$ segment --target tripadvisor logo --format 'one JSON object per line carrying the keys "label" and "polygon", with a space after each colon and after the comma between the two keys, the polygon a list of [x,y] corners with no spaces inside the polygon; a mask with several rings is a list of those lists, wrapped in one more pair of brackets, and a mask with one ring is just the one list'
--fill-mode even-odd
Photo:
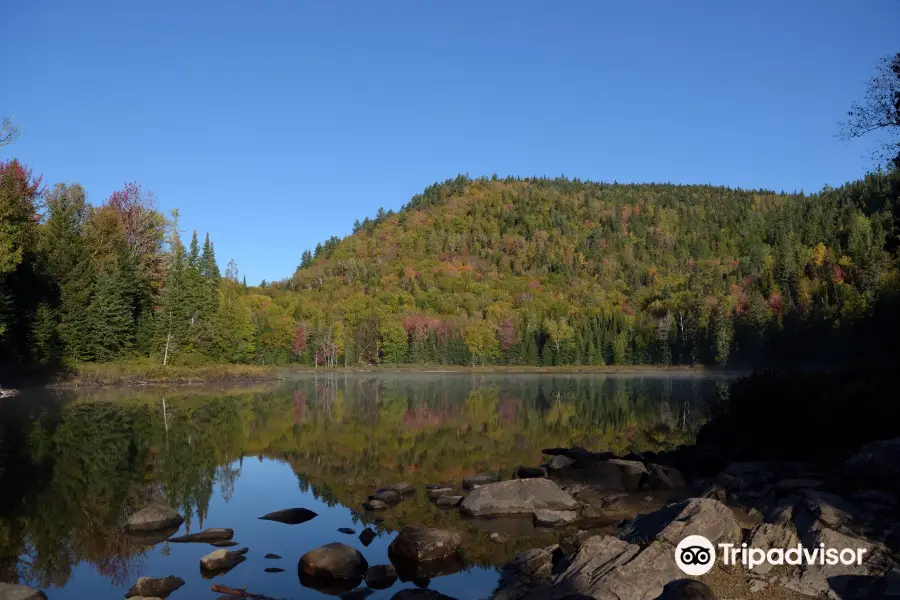
{"label": "tripadvisor logo", "polygon": [[[729,543],[720,543],[718,547],[724,565],[735,565],[740,564],[747,568],[752,569],[765,563],[775,566],[782,565],[861,565],[867,548],[826,548],[824,544],[811,548],[805,548],[801,544],[788,548],[772,548],[768,549],[752,548],[745,543],[739,546]],[[708,573],[714,566],[716,559],[716,547],[705,536],[691,535],[680,541],[675,550],[675,560],[679,569],[687,575],[696,576]]]}

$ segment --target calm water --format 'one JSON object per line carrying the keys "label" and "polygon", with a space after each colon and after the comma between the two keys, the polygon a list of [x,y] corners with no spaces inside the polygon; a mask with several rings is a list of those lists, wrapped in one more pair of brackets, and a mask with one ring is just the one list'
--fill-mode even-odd
{"label": "calm water", "polygon": [[[488,597],[497,582],[496,567],[519,551],[549,541],[520,519],[517,536],[504,545],[487,541],[490,529],[510,524],[462,520],[457,513],[432,506],[421,491],[426,483],[459,482],[464,474],[496,469],[509,475],[518,464],[540,464],[542,447],[581,445],[597,451],[659,450],[692,441],[703,418],[705,402],[723,382],[694,376],[583,376],[361,375],[298,378],[275,385],[237,389],[168,388],[86,391],[33,390],[0,403],[0,581],[16,581],[44,589],[51,600],[119,598],[141,576],[178,575],[188,583],[170,598],[217,598],[209,587],[216,582],[279,598],[325,598],[321,593],[300,586],[296,561],[307,550],[337,540],[359,548],[371,565],[388,563],[387,547],[402,525],[431,525],[464,531],[466,570],[418,583],[460,599]],[[250,548],[247,561],[213,581],[201,578],[198,559],[216,548],[203,544],[139,544],[121,531],[127,514],[157,499],[166,501],[187,518],[179,533],[210,527],[233,527],[236,541]],[[421,492],[386,512],[380,524],[358,507],[377,486],[399,481],[415,484]],[[320,515],[307,523],[291,526],[257,519],[270,511],[305,506]],[[355,536],[338,533],[340,526],[360,531],[370,525],[379,535],[367,548]],[[372,599],[388,598],[411,582],[371,594]],[[264,560],[265,553],[281,554],[282,560]],[[278,566],[286,572],[269,574],[263,568]]]}

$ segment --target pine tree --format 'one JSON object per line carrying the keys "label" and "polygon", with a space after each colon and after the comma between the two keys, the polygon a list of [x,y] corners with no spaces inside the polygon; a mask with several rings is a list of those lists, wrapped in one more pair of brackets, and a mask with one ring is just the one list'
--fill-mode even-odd
{"label": "pine tree", "polygon": [[87,311],[87,322],[90,336],[89,340],[88,355],[93,359],[99,361],[110,361],[122,357],[133,347],[135,326],[132,314],[132,307],[127,300],[122,288],[122,282],[113,274],[103,273],[98,278],[96,288]]}

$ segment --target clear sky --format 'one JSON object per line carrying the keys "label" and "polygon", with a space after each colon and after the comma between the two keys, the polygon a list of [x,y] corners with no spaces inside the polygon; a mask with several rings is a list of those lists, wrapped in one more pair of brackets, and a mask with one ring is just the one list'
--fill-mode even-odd
{"label": "clear sky", "polygon": [[22,132],[18,142],[0,150],[0,160],[19,157],[49,182],[81,182],[95,204],[132,179],[154,191],[163,210],[179,207],[186,236],[194,228],[211,233],[221,268],[233,256],[250,283],[291,276],[303,250],[331,236],[349,234],[354,219],[374,215],[379,206],[396,209],[430,183],[457,175],[561,175],[597,180],[680,182],[812,191],[862,176],[875,140],[851,143],[835,141],[836,123],[862,91],[879,58],[900,49],[898,0],[621,1],[441,0],[322,1],[278,0],[34,1],[6,5],[0,43],[0,115],[14,115]]}

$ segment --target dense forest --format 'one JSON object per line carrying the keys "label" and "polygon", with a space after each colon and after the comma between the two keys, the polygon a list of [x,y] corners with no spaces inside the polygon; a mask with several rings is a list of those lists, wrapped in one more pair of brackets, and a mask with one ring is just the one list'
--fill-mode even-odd
{"label": "dense forest", "polygon": [[355,223],[353,235],[331,239],[300,256],[300,266],[290,279],[247,287],[232,260],[222,274],[209,235],[182,240],[177,211],[167,216],[158,211],[152,194],[132,183],[95,206],[77,183],[47,186],[16,160],[0,164],[0,363],[9,371],[57,367],[85,361],[141,360],[161,364],[188,365],[209,363],[298,364],[323,367],[410,363],[471,365],[748,364],[799,357],[810,361],[884,350],[897,316],[900,172],[878,172],[844,186],[810,195],[706,186],[600,183],[566,179],[456,178],[427,188],[397,212],[379,210],[376,217]]}

